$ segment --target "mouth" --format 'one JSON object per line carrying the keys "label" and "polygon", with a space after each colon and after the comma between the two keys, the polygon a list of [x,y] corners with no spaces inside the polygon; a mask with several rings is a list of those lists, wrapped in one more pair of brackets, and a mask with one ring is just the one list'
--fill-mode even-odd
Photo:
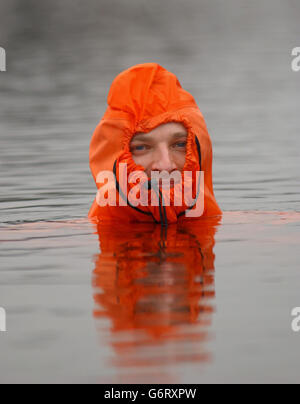
{"label": "mouth", "polygon": [[148,174],[149,181],[152,185],[158,187],[162,190],[166,190],[171,189],[178,185],[182,184],[183,180],[181,171],[175,171],[170,174],[167,172],[151,171],[150,176],[150,178]]}
{"label": "mouth", "polygon": [[182,183],[182,180],[180,179],[174,178],[176,179],[172,178],[168,181],[166,181],[162,179],[159,180],[159,187],[164,190],[171,189],[178,185]]}

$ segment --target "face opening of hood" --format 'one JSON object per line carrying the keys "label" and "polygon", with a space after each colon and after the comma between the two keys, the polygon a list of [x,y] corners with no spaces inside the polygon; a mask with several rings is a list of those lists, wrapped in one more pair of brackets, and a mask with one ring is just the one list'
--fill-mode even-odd
{"label": "face opening of hood", "polygon": [[[215,200],[212,183],[212,147],[211,142],[204,119],[194,99],[187,91],[183,90],[176,76],[158,65],[152,63],[134,66],[122,73],[113,81],[108,97],[108,107],[93,135],[90,148],[90,167],[95,180],[100,170],[110,170],[114,172],[116,181],[116,191],[123,194],[123,199],[128,199],[128,192],[133,188],[133,184],[129,184],[128,191],[124,192],[120,189],[119,178],[119,165],[126,162],[128,178],[133,171],[145,171],[144,167],[135,163],[130,150],[130,143],[135,133],[140,132],[148,133],[160,125],[171,122],[181,123],[187,130],[187,141],[186,156],[182,174],[187,171],[194,173],[204,171],[204,206],[203,215],[220,215],[221,211]],[[185,218],[184,213],[192,206],[172,206],[172,189],[170,190],[171,206],[135,206],[135,210],[130,206],[110,206],[106,207],[98,206],[95,200],[89,214],[89,218],[96,217],[100,220],[108,220],[151,221],[169,223],[177,222],[181,218]],[[193,197],[197,196],[197,184],[194,180],[191,185]],[[102,184],[97,184],[98,189]]]}

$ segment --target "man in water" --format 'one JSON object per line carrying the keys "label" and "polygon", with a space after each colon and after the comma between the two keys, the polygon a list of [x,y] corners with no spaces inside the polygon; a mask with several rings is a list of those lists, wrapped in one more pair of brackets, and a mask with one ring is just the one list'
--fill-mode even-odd
{"label": "man in water", "polygon": [[[90,147],[90,167],[99,191],[89,213],[89,217],[102,221],[153,222],[166,224],[198,219],[201,217],[218,216],[222,214],[214,196],[212,180],[212,145],[204,119],[192,95],[183,89],[175,75],[154,62],[134,66],[118,75],[112,83],[108,97],[108,107],[94,133]],[[167,174],[171,178],[167,196],[162,177],[153,177],[152,173]],[[102,173],[112,173],[106,180]],[[185,198],[189,190],[191,198]],[[102,200],[107,197],[105,204]]]}

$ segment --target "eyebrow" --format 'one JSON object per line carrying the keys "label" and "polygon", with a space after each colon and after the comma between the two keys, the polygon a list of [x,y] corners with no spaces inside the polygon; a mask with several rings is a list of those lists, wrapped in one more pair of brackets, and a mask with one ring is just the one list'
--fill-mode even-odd
{"label": "eyebrow", "polygon": [[[150,134],[143,134],[139,135],[135,135],[132,139],[132,141],[152,141],[151,136],[148,135]],[[171,139],[178,138],[187,137],[187,134],[183,132],[176,132],[178,133],[174,133],[171,137],[173,138]]]}

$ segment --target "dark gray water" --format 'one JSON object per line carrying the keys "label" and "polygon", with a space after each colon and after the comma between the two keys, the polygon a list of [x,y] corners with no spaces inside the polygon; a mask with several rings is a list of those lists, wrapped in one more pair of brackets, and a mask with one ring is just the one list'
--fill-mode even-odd
{"label": "dark gray water", "polygon": [[[299,286],[299,254],[300,76],[291,69],[291,50],[300,45],[300,5],[298,1],[261,0],[163,1],[63,1],[5,0],[0,3],[0,45],[7,51],[7,71],[0,73],[0,216],[0,304],[7,312],[7,333],[0,333],[0,382],[260,382],[298,382],[300,334],[291,331],[291,310],[300,305]],[[85,219],[96,192],[88,165],[88,148],[92,133],[105,109],[106,96],[112,80],[122,70],[133,64],[154,61],[176,73],[184,87],[193,94],[206,119],[214,149],[214,182],[217,201],[225,213],[222,223],[209,225],[210,238],[199,241],[198,247],[186,240],[195,240],[194,235],[177,234],[175,247],[171,233],[166,252],[158,249],[159,237],[153,245],[135,246],[144,229],[132,229],[131,244],[121,238],[114,245],[106,244],[110,236]],[[194,263],[188,266],[185,254],[196,257]],[[106,268],[111,268],[111,279],[102,276]],[[124,277],[114,272],[121,266],[124,270]],[[131,266],[129,259],[131,248],[134,253]],[[128,265],[141,271],[126,271]],[[203,251],[199,258],[199,244]]]}

